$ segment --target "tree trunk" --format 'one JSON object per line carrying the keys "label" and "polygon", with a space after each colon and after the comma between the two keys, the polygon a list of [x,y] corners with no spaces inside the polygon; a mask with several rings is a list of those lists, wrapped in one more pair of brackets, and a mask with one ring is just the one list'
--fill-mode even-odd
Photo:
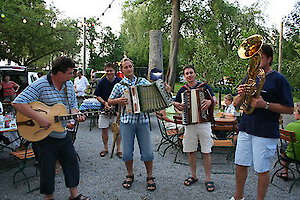
{"label": "tree trunk", "polygon": [[174,89],[175,82],[176,78],[176,73],[177,61],[179,44],[179,40],[180,34],[179,35],[180,21],[179,17],[180,9],[180,0],[172,0],[172,12],[171,31],[170,51],[169,58],[168,71],[166,75],[166,80],[169,85]]}
{"label": "tree trunk", "polygon": [[157,68],[162,70],[163,72],[163,64],[162,45],[162,32],[158,30],[150,30],[149,34],[150,38],[149,53],[149,62],[148,75],[148,79],[150,79],[150,73],[152,69]]}

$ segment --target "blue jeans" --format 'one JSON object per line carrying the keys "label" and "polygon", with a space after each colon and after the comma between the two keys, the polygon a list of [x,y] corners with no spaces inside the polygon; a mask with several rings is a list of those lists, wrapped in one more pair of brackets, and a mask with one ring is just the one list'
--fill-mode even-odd
{"label": "blue jeans", "polygon": [[150,131],[148,123],[126,123],[128,124],[121,123],[120,126],[120,131],[122,140],[122,159],[124,162],[128,161],[133,160],[134,144],[135,135],[137,137],[139,148],[140,148],[141,160],[145,162],[146,161],[151,161],[154,159]]}

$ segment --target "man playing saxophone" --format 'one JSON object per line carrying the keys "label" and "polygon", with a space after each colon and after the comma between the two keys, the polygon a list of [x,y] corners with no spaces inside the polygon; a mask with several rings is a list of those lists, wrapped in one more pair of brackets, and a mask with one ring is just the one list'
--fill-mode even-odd
{"label": "man playing saxophone", "polygon": [[[235,156],[236,172],[236,190],[234,196],[230,200],[237,200],[244,199],[244,188],[247,177],[248,167],[253,166],[258,175],[257,195],[256,199],[260,200],[264,199],[269,185],[269,171],[274,157],[279,136],[279,120],[280,114],[293,114],[293,102],[290,85],[284,76],[271,68],[273,57],[273,49],[268,45],[262,45],[261,50],[261,59],[259,67],[265,71],[265,81],[262,87],[261,93],[258,98],[252,98],[250,103],[254,110],[251,114],[247,114],[244,112],[239,125],[239,131]],[[245,93],[248,88],[247,84],[243,84],[238,87],[238,94],[234,99],[234,106],[239,106],[245,98]]]}

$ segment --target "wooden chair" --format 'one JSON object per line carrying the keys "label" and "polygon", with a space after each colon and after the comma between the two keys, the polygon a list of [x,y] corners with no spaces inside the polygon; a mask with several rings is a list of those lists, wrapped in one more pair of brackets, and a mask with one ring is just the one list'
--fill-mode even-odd
{"label": "wooden chair", "polygon": [[[211,123],[212,133],[217,136],[218,132],[222,132],[223,134],[222,136],[216,137],[213,138],[213,153],[226,154],[226,163],[232,162],[232,165],[233,163],[235,150],[238,131],[238,124],[237,120],[230,120],[225,119],[221,120],[215,120]],[[232,170],[229,172],[214,172],[212,173],[219,174],[233,174],[234,172],[234,166],[233,164],[232,166]],[[212,164],[224,164],[224,162],[215,162]],[[221,151],[216,151],[217,148],[221,148]],[[229,149],[225,151],[224,150],[224,149]]]}
{"label": "wooden chair", "polygon": [[[183,134],[181,133],[180,132],[175,121],[168,119],[163,118],[162,114],[157,112],[156,115],[158,123],[159,129],[160,129],[161,137],[162,137],[157,149],[158,152],[162,146],[162,145],[166,144],[167,145],[164,150],[162,156],[165,156],[166,151],[171,147],[177,148],[180,150],[182,150],[182,146],[180,142],[180,136],[181,138]],[[177,128],[168,130],[166,127],[166,124],[167,122],[176,124],[176,127]],[[177,152],[174,161],[175,162],[177,156]]]}
{"label": "wooden chair", "polygon": [[[296,141],[295,133],[291,131],[281,129],[279,130],[280,134],[280,143],[277,147],[277,160],[275,164],[274,165],[274,169],[278,164],[282,165],[273,173],[271,180],[271,184],[282,189],[282,188],[277,185],[276,186],[273,182],[275,176],[276,178],[276,174],[285,168],[287,168],[289,173],[290,171],[293,177],[293,182],[290,187],[288,191],[290,193],[293,187],[297,181],[300,181],[300,158],[296,157],[295,149],[293,144],[298,141]],[[291,144],[292,146],[292,152],[294,159],[287,157],[284,152],[286,148],[284,148],[287,144]],[[285,165],[281,162],[290,163],[289,165]],[[295,173],[298,173],[299,176],[296,179]],[[292,164],[293,165],[295,166],[293,168]]]}
{"label": "wooden chair", "polygon": [[[31,187],[29,179],[35,176],[37,176],[38,169],[36,165],[35,174],[36,175],[28,176],[24,169],[30,166],[34,166],[35,164],[30,165],[29,161],[35,159],[35,155],[32,148],[29,147],[31,142],[27,141],[26,142],[23,138],[22,144],[23,144],[19,150],[12,151],[10,154],[14,157],[18,170],[14,173],[13,178],[13,184],[16,188],[16,183],[24,180],[26,181],[28,189],[28,193],[29,193],[38,189],[40,189],[38,187],[33,189],[31,189]],[[17,174],[18,174],[21,173],[24,177],[24,178],[17,180]]]}

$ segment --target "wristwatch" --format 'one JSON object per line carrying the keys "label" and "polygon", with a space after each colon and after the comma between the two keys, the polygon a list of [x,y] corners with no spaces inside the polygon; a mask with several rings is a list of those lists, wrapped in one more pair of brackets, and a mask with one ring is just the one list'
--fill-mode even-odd
{"label": "wristwatch", "polygon": [[265,107],[265,109],[269,110],[270,103],[268,102],[266,102]]}

